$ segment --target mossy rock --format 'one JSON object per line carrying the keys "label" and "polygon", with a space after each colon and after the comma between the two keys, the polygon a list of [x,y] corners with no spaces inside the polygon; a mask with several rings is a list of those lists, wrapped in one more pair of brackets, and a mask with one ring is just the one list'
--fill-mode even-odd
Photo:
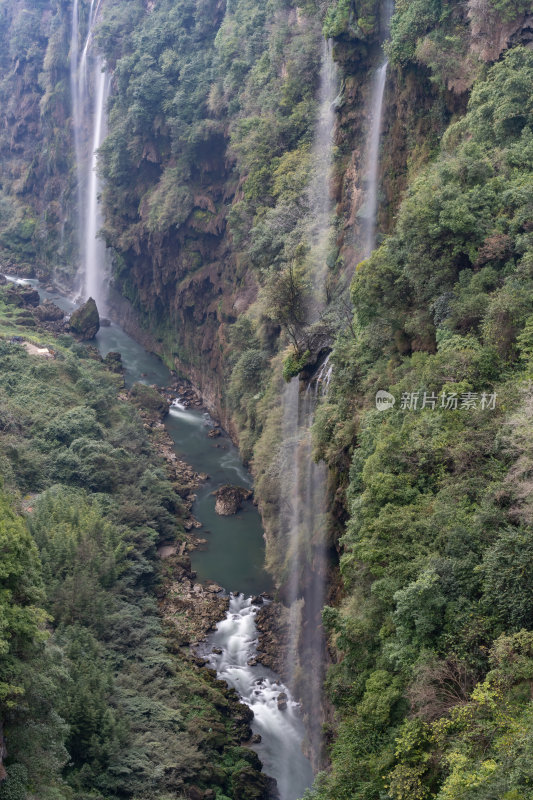
{"label": "mossy rock", "polygon": [[111,351],[107,353],[104,359],[104,362],[111,371],[117,374],[123,374],[123,367],[121,353],[115,351]]}
{"label": "mossy rock", "polygon": [[142,383],[134,383],[130,390],[129,395],[132,402],[140,408],[148,412],[157,416],[165,416],[168,411],[168,403],[164,397],[154,388]]}
{"label": "mossy rock", "polygon": [[40,302],[40,297],[37,290],[30,286],[8,283],[4,291],[5,301],[20,308],[24,307],[25,308],[37,307]]}
{"label": "mossy rock", "polygon": [[70,318],[70,330],[81,339],[85,341],[93,339],[96,335],[100,327],[99,313],[95,302],[93,298],[89,298],[80,308],[73,312]]}

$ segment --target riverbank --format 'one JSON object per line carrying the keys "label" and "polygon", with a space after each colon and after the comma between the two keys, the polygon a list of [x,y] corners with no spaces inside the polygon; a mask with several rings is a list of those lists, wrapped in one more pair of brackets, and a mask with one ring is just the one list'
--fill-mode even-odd
{"label": "riverbank", "polygon": [[[171,374],[158,358],[146,352],[116,325],[100,328],[94,343],[99,353],[93,352],[93,358],[107,360],[110,353],[121,353],[124,380],[123,401],[135,404],[142,416],[143,427],[164,464],[165,473],[181,503],[183,528],[178,541],[162,540],[159,544],[159,580],[157,589],[158,607],[168,640],[174,649],[189,658],[188,652],[207,636],[215,635],[223,621],[231,600],[221,587],[249,599],[273,588],[271,580],[264,568],[264,541],[260,517],[251,499],[243,499],[243,509],[231,517],[216,514],[215,494],[222,486],[235,485],[243,488],[245,498],[252,487],[252,480],[231,440],[202,408],[201,400],[191,387]],[[285,767],[274,754],[283,751],[283,742],[276,742],[284,733],[284,709],[275,707],[279,722],[266,732],[260,744],[252,740],[248,730],[246,743],[257,751],[261,747],[265,774],[281,779]],[[69,299],[39,289],[43,296],[70,311],[74,306]],[[295,751],[302,760],[301,774],[312,774],[302,751],[303,727],[296,736],[300,743]],[[300,789],[289,789],[280,800],[297,800]],[[261,642],[266,635],[266,630],[253,632]],[[243,699],[249,710],[251,706],[249,698],[243,695]],[[271,663],[275,649],[271,638]],[[264,694],[263,698],[267,706],[271,699]],[[198,668],[208,672],[209,665]],[[113,356],[113,369],[118,366]]]}
{"label": "riverbank", "polygon": [[[65,800],[77,793],[97,798],[186,796],[195,800],[211,800],[220,795],[266,800],[272,795],[257,755],[249,748],[251,711],[211,670],[199,666],[196,658],[176,638],[160,607],[160,592],[165,583],[165,548],[175,548],[178,557],[188,535],[183,525],[189,514],[154,443],[161,433],[126,394],[121,377],[107,367],[98,354],[65,335],[55,338],[37,325],[26,326],[19,309],[3,302],[0,286],[0,465],[5,484],[0,489],[0,524],[4,551],[2,584],[15,590],[2,593],[0,613],[7,622],[7,657],[0,664],[2,684],[8,688],[8,706],[0,700],[0,727],[9,732],[0,759],[8,775],[0,790],[13,796],[53,796]],[[189,492],[194,475],[177,470],[174,476]],[[187,580],[174,570],[174,582]],[[23,346],[31,340],[38,352]]]}

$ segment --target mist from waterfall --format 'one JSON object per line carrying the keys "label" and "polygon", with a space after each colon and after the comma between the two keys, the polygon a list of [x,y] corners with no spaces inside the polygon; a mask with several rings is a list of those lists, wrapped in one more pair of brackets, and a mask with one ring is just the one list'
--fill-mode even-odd
{"label": "mist from waterfall", "polygon": [[302,699],[310,750],[317,761],[321,751],[321,726],[322,691],[325,657],[325,642],[321,621],[321,614],[324,603],[327,571],[327,552],[325,530],[326,492],[326,468],[324,463],[315,463],[312,457],[312,427],[317,399],[314,388],[311,384],[305,387],[296,376],[283,390],[283,478],[281,502],[281,532],[288,545],[288,572],[286,599],[289,608],[288,683]]}
{"label": "mist from waterfall", "polygon": [[101,0],[91,0],[87,22],[83,23],[80,4],[80,0],[73,0],[71,28],[70,67],[70,81],[72,104],[72,120],[77,184],[78,238],[81,284],[80,291],[84,298],[94,297],[100,312],[105,311],[107,293],[106,256],[105,245],[97,235],[102,223],[99,204],[100,183],[97,170],[97,152],[106,135],[106,106],[109,93],[109,79],[104,69],[103,61],[93,47],[95,27],[101,6]]}
{"label": "mist from waterfall", "polygon": [[[283,432],[280,509],[280,531],[282,539],[287,545],[285,600],[289,609],[289,637],[287,657],[287,672],[289,684],[302,699],[309,747],[315,764],[319,763],[322,746],[322,691],[325,657],[325,642],[321,621],[321,613],[325,598],[327,549],[325,532],[326,482],[326,466],[313,462],[311,432],[318,395],[295,376],[284,388],[282,396],[283,412]],[[327,255],[331,231],[332,205],[330,187],[335,119],[334,103],[338,90],[337,71],[333,59],[331,41],[325,41],[323,46],[318,100],[319,106],[312,157],[312,175],[309,187],[309,271],[313,289],[313,303],[307,322],[315,323],[326,304]]]}

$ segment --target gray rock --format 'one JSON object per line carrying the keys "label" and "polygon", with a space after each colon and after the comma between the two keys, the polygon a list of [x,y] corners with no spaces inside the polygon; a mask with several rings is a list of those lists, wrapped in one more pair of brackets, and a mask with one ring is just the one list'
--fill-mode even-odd
{"label": "gray rock", "polygon": [[55,303],[48,299],[45,299],[43,303],[36,308],[34,312],[35,316],[42,322],[49,321],[58,321],[63,319],[65,315],[64,311],[58,307]]}
{"label": "gray rock", "polygon": [[84,341],[93,339],[96,335],[100,327],[100,322],[98,310],[95,302],[93,298],[89,298],[80,308],[73,312],[70,318],[70,330],[76,335]]}

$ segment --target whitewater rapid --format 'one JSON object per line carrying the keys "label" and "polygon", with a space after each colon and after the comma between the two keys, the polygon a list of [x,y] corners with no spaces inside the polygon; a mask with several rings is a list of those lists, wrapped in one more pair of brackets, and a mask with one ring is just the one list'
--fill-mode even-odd
{"label": "whitewater rapid", "polygon": [[262,739],[253,745],[263,764],[265,773],[276,779],[281,800],[299,800],[312,783],[313,777],[310,763],[303,753],[302,745],[305,735],[299,704],[294,700],[289,690],[271,670],[254,662],[257,653],[258,635],[255,618],[259,608],[250,597],[240,594],[232,594],[226,618],[218,623],[216,630],[208,639],[203,653],[220,678],[239,693],[241,699],[254,713],[252,728],[254,734]]}

